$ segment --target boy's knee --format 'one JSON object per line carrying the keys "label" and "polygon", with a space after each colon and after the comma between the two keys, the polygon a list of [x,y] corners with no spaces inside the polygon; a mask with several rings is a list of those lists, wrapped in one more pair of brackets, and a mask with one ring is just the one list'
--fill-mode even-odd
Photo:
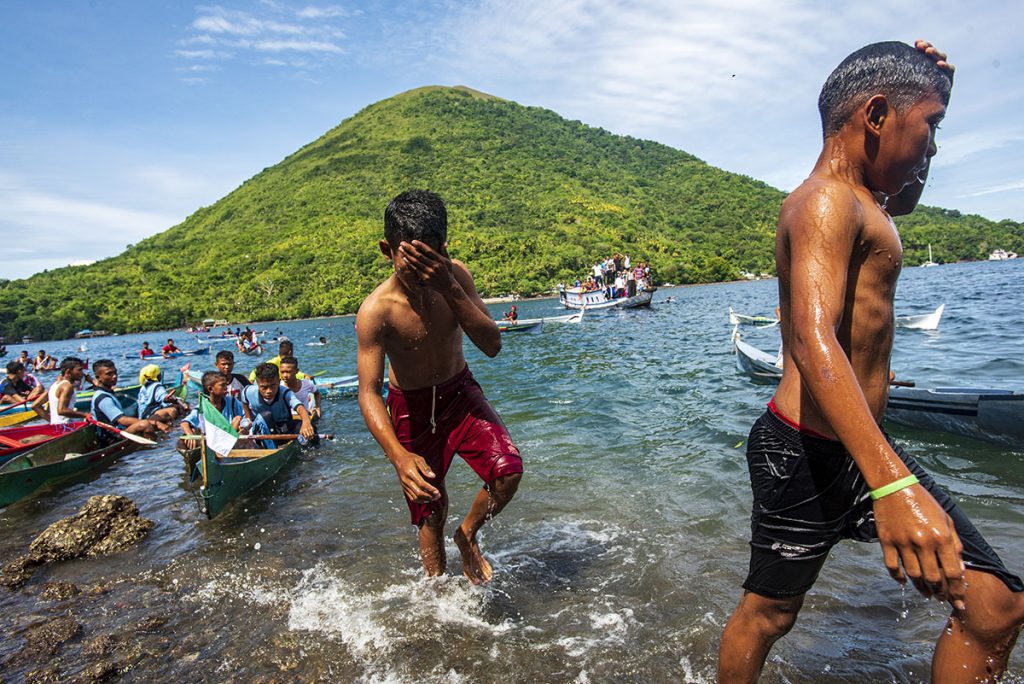
{"label": "boy's knee", "polygon": [[951,618],[951,626],[969,635],[978,642],[997,649],[1013,642],[1024,625],[1024,593],[1013,592],[1000,583],[994,592],[985,592],[984,598],[978,597],[968,601],[966,611],[959,614],[955,613]]}
{"label": "boy's knee", "polygon": [[744,603],[742,610],[749,626],[756,630],[762,637],[773,640],[780,638],[788,633],[794,626],[803,603],[803,596],[784,599],[772,599],[748,594]]}

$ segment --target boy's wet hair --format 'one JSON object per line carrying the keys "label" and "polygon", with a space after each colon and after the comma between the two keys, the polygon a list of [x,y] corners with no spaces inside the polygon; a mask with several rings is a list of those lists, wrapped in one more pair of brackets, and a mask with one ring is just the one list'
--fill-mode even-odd
{"label": "boy's wet hair", "polygon": [[234,361],[234,357],[233,353],[229,350],[221,350],[216,354],[215,361],[219,361],[225,359],[233,363]]}
{"label": "boy's wet hair", "polygon": [[6,366],[6,372],[11,375],[15,374],[26,369],[23,363],[19,361],[10,361]]}
{"label": "boy's wet hair", "polygon": [[443,200],[435,193],[424,190],[412,190],[402,193],[391,200],[385,209],[384,218],[384,237],[392,248],[397,248],[402,241],[411,242],[418,239],[436,250],[447,242],[447,212]]}
{"label": "boy's wet hair", "polygon": [[294,349],[293,343],[289,340],[282,340],[279,345],[279,356],[283,357],[285,356],[289,356],[293,353]]}
{"label": "boy's wet hair", "polygon": [[101,359],[96,361],[92,365],[92,370],[94,375],[98,373],[101,369],[108,368],[116,370],[116,365],[112,360],[106,359]]}
{"label": "boy's wet hair", "polygon": [[80,358],[74,357],[66,357],[59,363],[59,373],[62,375],[72,370],[77,366],[84,366],[85,364]]}
{"label": "boy's wet hair", "polygon": [[952,72],[939,68],[933,59],[911,45],[895,41],[869,44],[846,57],[828,77],[819,95],[818,104],[825,139],[839,131],[857,109],[869,98],[877,94],[884,95],[897,112],[935,94],[944,104],[948,104],[952,82]]}
{"label": "boy's wet hair", "polygon": [[279,370],[277,366],[271,363],[260,363],[255,369],[255,375],[257,380],[261,380],[266,382],[279,380]]}
{"label": "boy's wet hair", "polygon": [[207,371],[202,375],[201,382],[204,391],[208,396],[214,385],[218,382],[224,382],[225,380],[223,375],[217,371]]}
{"label": "boy's wet hair", "polygon": [[299,366],[297,358],[293,356],[289,355],[290,356],[283,356],[280,361],[280,365],[293,365],[297,370]]}

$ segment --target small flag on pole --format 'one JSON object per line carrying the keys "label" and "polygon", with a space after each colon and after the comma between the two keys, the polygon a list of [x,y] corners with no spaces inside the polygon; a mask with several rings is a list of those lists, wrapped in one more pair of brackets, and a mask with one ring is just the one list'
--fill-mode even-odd
{"label": "small flag on pole", "polygon": [[205,435],[205,439],[209,448],[222,456],[228,455],[233,448],[238,439],[238,434],[227,419],[212,404],[205,395],[200,394],[199,407],[199,416],[200,428]]}

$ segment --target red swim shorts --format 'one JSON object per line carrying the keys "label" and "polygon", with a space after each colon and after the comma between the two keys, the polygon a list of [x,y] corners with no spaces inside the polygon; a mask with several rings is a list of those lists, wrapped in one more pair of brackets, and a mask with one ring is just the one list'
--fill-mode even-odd
{"label": "red swim shorts", "polygon": [[523,472],[522,458],[500,417],[488,402],[468,367],[438,386],[406,391],[389,385],[387,405],[396,434],[403,447],[425,459],[435,474],[435,478],[427,480],[442,493],[439,500],[423,504],[407,500],[413,524],[418,526],[435,511],[446,509],[448,499],[444,479],[456,452],[486,484],[502,476]]}

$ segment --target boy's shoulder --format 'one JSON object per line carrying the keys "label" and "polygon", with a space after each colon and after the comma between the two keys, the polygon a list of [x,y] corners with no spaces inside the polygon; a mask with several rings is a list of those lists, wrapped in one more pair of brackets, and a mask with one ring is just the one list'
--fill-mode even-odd
{"label": "boy's shoulder", "polygon": [[404,305],[408,306],[408,302],[397,281],[396,277],[392,275],[377,286],[364,300],[360,306],[357,315],[357,321],[373,318],[386,317],[394,308]]}
{"label": "boy's shoulder", "polygon": [[803,229],[827,230],[831,228],[854,228],[863,224],[864,218],[863,205],[864,197],[871,197],[866,188],[859,189],[846,181],[828,176],[811,176],[805,180],[785,198],[780,211],[779,230],[786,232]]}

